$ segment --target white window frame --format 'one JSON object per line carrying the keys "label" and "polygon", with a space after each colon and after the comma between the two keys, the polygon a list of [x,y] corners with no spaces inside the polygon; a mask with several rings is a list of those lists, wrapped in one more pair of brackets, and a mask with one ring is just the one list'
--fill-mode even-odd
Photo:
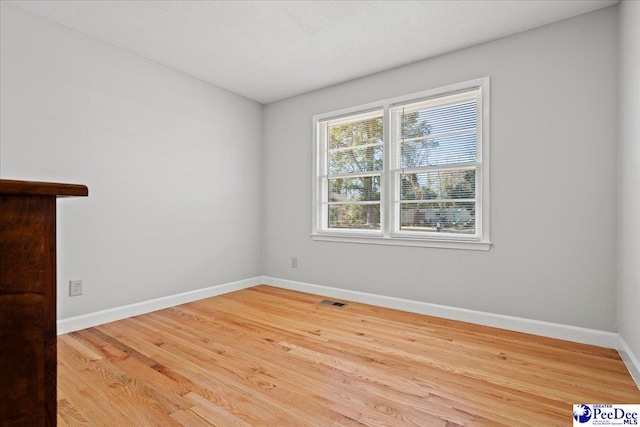
{"label": "white window frame", "polygon": [[[312,240],[325,241],[457,249],[480,250],[489,250],[491,246],[490,235],[490,113],[490,81],[489,76],[477,79],[411,94],[313,116],[314,136],[313,140],[312,211]],[[467,92],[474,89],[479,89],[478,134],[477,159],[473,165],[476,170],[476,235],[468,235],[445,233],[413,232],[401,231],[397,229],[396,190],[398,171],[393,169],[392,158],[394,148],[391,132],[391,111],[395,106],[441,98],[459,93]],[[323,225],[327,217],[324,208],[326,204],[326,186],[323,182],[326,178],[326,165],[320,164],[324,157],[320,151],[323,145],[320,135],[321,123],[351,116],[364,115],[376,110],[383,111],[383,129],[384,147],[383,168],[381,176],[380,214],[381,230],[331,229]]]}

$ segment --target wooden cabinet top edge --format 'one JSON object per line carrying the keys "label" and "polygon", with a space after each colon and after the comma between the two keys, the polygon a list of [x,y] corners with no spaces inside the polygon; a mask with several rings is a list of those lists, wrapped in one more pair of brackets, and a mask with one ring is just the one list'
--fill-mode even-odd
{"label": "wooden cabinet top edge", "polygon": [[0,179],[0,194],[11,195],[30,195],[53,196],[88,196],[88,188],[84,185],[59,183],[12,180]]}

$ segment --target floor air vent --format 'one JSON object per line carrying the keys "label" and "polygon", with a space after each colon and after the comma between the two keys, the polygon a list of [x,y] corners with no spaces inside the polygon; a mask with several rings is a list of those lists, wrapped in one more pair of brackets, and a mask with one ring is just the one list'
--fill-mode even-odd
{"label": "floor air vent", "polygon": [[328,300],[324,300],[320,302],[320,304],[333,306],[340,307],[344,307],[348,305],[345,303],[334,301]]}

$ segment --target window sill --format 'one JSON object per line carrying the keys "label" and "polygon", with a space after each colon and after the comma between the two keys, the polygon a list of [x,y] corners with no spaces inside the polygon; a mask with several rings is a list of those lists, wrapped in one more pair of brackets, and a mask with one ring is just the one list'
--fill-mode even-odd
{"label": "window sill", "polygon": [[467,250],[488,251],[491,246],[491,242],[475,240],[449,239],[433,239],[402,237],[383,237],[378,235],[374,236],[337,234],[324,234],[317,233],[310,235],[314,241],[323,241],[362,244],[372,244],[398,246],[421,247],[431,248],[450,249]]}

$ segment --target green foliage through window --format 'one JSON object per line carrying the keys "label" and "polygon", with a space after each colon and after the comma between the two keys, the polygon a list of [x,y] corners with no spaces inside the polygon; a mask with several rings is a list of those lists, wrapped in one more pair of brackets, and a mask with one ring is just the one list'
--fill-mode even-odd
{"label": "green foliage through window", "polygon": [[[380,229],[380,203],[361,204],[360,202],[369,202],[380,201],[381,172],[383,168],[384,149],[383,144],[383,118],[379,115],[351,122],[328,126],[328,202],[330,203],[328,215],[328,228],[339,228]],[[347,175],[356,175],[351,177]]]}

